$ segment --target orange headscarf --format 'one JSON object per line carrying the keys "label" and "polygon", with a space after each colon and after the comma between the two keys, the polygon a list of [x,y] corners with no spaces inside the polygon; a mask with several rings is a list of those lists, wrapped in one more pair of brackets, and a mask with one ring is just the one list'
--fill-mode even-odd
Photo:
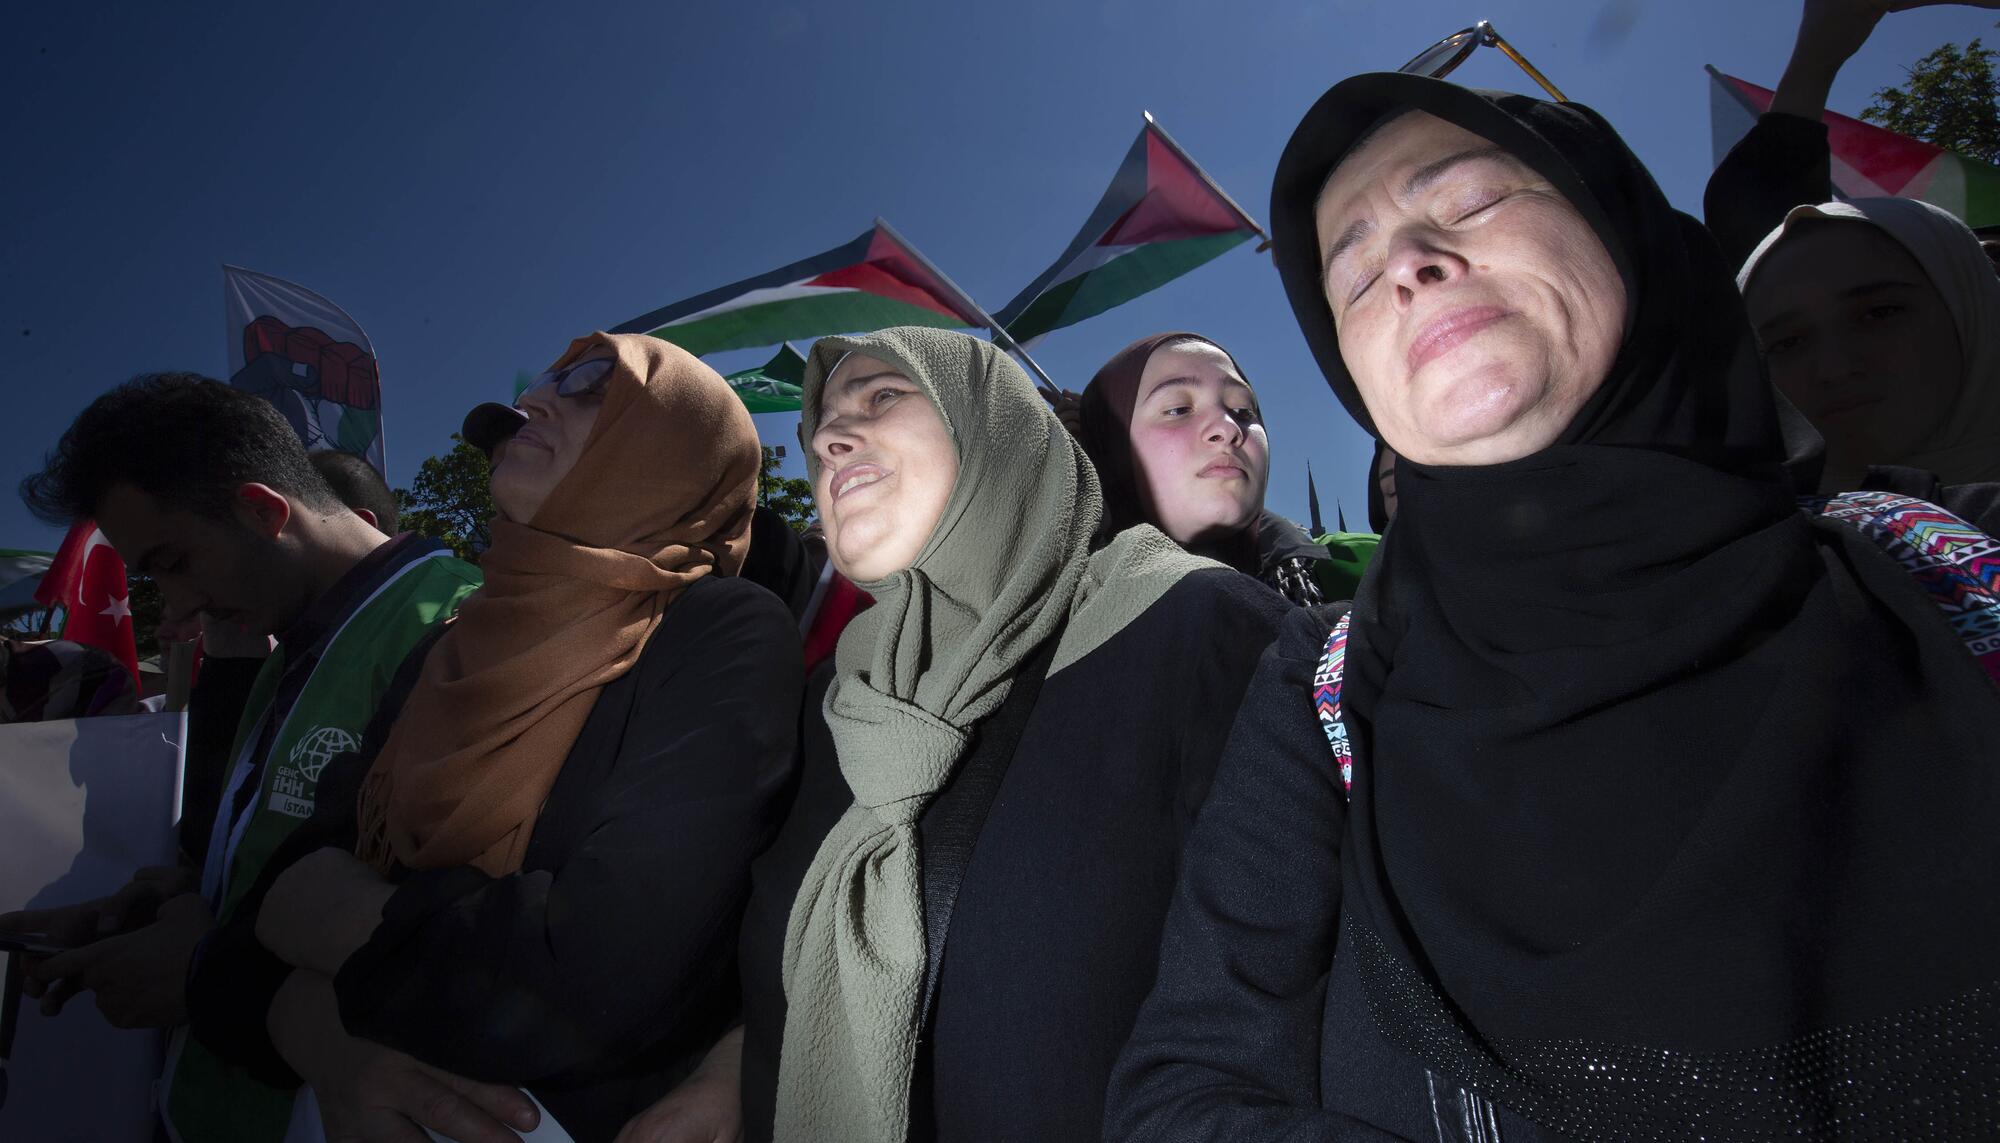
{"label": "orange headscarf", "polygon": [[596,334],[575,340],[552,369],[592,356],[614,359],[598,418],[573,466],[526,524],[498,517],[492,524],[493,545],[480,557],[485,585],[462,604],[453,627],[439,639],[361,790],[357,855],[385,872],[396,864],[422,869],[472,865],[495,877],[517,871],[543,804],[602,687],[632,669],[667,607],[688,584],[707,574],[735,575],[745,558],[761,456],[748,411],[718,374],[681,348],[650,336]]}

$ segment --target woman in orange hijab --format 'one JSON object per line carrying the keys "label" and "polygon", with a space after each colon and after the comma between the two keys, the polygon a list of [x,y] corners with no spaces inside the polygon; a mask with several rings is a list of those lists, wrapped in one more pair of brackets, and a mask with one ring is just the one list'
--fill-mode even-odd
{"label": "woman in orange hijab", "polygon": [[[320,829],[273,860],[254,926],[264,954],[290,968],[267,1006],[275,1050],[312,1090],[330,1137],[352,1129],[393,1138],[419,1124],[460,1140],[509,1139],[538,1116],[513,1087],[525,1087],[576,1140],[610,1139],[625,1121],[687,1075],[734,1019],[734,941],[751,859],[771,835],[791,773],[802,667],[796,626],[778,598],[735,576],[746,555],[761,452],[747,412],[717,373],[677,347],[651,337],[595,335],[581,339],[510,408],[485,405],[466,420],[466,438],[492,454],[493,546],[480,557],[485,582],[440,637],[403,668],[408,697],[373,729],[360,755],[346,758],[346,833]],[[340,802],[322,776],[321,806]]]}

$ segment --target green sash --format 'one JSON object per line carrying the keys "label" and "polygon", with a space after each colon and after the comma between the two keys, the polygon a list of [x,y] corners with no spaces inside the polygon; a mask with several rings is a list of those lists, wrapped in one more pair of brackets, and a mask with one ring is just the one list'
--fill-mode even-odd
{"label": "green sash", "polygon": [[[232,769],[216,819],[202,886],[222,924],[230,920],[273,853],[313,810],[318,780],[329,758],[357,748],[385,689],[416,643],[480,584],[479,569],[440,550],[417,555],[392,571],[325,642],[302,690],[287,710],[273,707],[288,665],[282,647],[265,663],[254,684],[236,734]],[[162,1111],[171,1136],[185,1143],[275,1143],[285,1136],[295,1092],[271,1087],[214,1054],[179,1028],[169,1047]],[[279,720],[252,799],[239,816],[234,812],[241,790],[257,768],[251,756],[271,719]]]}

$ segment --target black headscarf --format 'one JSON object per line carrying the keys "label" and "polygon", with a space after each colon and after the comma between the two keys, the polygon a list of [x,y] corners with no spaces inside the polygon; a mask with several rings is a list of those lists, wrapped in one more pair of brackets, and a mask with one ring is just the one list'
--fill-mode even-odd
{"label": "black headscarf", "polygon": [[[1247,376],[1228,349],[1205,337],[1184,331],[1170,331],[1139,339],[1119,351],[1099,369],[1080,397],[1078,438],[1097,471],[1103,488],[1105,509],[1099,543],[1134,525],[1161,523],[1142,489],[1131,439],[1131,423],[1140,395],[1140,384],[1147,364],[1158,350],[1180,342],[1198,342],[1222,352],[1241,379]],[[1323,602],[1310,565],[1330,557],[1295,525],[1268,511],[1260,511],[1245,528],[1186,547],[1191,553],[1212,559],[1263,581],[1295,603],[1314,606]]]}
{"label": "black headscarf", "polygon": [[1583,1138],[1761,1137],[1786,1132],[1903,1135],[2000,1127],[2000,906],[2000,697],[1910,574],[1865,540],[1795,510],[1786,436],[1727,266],[1700,224],[1673,210],[1636,157],[1595,111],[1402,75],[1369,75],[1339,83],[1308,112],[1279,162],[1272,211],[1278,266],[1296,315],[1334,391],[1364,428],[1374,429],[1345,365],[1321,286],[1314,200],[1355,138],[1397,109],[1423,109],[1501,146],[1554,184],[1581,213],[1621,270],[1628,300],[1625,339],[1606,379],[1553,447],[1509,464],[1437,468],[1398,458],[1399,512],[1354,609],[1345,700],[1356,745],[1344,906],[1359,910],[1358,960],[1382,1031],[1438,1071],[1551,1127]]}
{"label": "black headscarf", "polygon": [[795,620],[804,618],[817,582],[817,572],[806,545],[781,513],[760,503],[753,511],[750,535],[750,547],[738,576],[769,590],[787,605]]}
{"label": "black headscarf", "polygon": [[1368,484],[1367,514],[1370,528],[1379,535],[1385,531],[1390,521],[1390,516],[1380,477],[1380,465],[1387,446],[1377,439],[1372,453],[1368,471]]}

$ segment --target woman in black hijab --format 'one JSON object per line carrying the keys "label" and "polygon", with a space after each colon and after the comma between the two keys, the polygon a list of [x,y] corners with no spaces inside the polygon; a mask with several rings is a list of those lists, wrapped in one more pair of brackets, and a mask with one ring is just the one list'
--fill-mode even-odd
{"label": "woman in black hijab", "polygon": [[[1817,439],[1785,432],[1727,268],[1701,225],[1674,211],[1617,134],[1591,110],[1394,74],[1341,82],[1309,111],[1282,156],[1272,206],[1279,269],[1306,338],[1348,412],[1396,451],[1400,514],[1352,608],[1341,692],[1313,693],[1326,628],[1299,612],[1261,666],[1191,845],[1167,928],[1161,973],[1115,1079],[1107,1125],[1112,1138],[1437,1138],[1444,1123],[1470,1138],[1669,1139],[1987,1137],[2000,1129],[2000,911],[1992,907],[2000,877],[2000,694],[1931,596],[1871,539],[1794,505]],[[1327,746],[1351,749],[1351,789]]]}
{"label": "woman in black hijab", "polygon": [[1195,333],[1171,332],[1144,337],[1122,349],[1101,367],[1078,400],[1076,434],[1103,482],[1105,512],[1099,542],[1140,523],[1154,525],[1185,549],[1255,577],[1294,604],[1310,606],[1350,597],[1358,575],[1291,522],[1263,508],[1269,473],[1269,444],[1256,397],[1240,366],[1224,347]]}

